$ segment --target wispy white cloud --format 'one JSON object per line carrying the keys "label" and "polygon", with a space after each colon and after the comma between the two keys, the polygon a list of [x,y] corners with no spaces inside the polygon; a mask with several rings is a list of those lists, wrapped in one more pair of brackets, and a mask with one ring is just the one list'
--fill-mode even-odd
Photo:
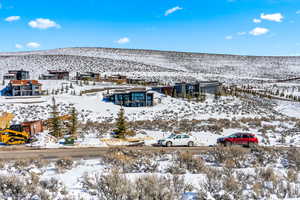
{"label": "wispy white cloud", "polygon": [[281,13],[267,14],[262,13],[261,16],[260,14],[261,19],[277,22],[282,22],[282,21],[284,17]]}
{"label": "wispy white cloud", "polygon": [[35,42],[30,42],[25,45],[29,48],[36,49],[34,48],[39,48],[41,45],[39,43]]}
{"label": "wispy white cloud", "polygon": [[254,36],[257,36],[267,34],[269,31],[269,29],[265,28],[257,27],[255,28],[248,33]]}
{"label": "wispy white cloud", "polygon": [[22,49],[23,47],[24,46],[20,44],[16,44],[15,47],[18,49]]}
{"label": "wispy white cloud", "polygon": [[226,36],[225,39],[228,40],[232,40],[233,38],[233,36],[229,35],[230,36]]}
{"label": "wispy white cloud", "polygon": [[164,15],[167,16],[175,12],[184,9],[178,6],[175,7],[174,7],[170,9],[166,10]]}
{"label": "wispy white cloud", "polygon": [[295,14],[300,14],[300,10],[299,10],[295,12],[297,13]]}
{"label": "wispy white cloud", "polygon": [[28,24],[30,27],[40,29],[57,28],[61,28],[61,26],[54,21],[53,21],[49,19],[42,18],[38,18],[38,19],[30,21]]}
{"label": "wispy white cloud", "polygon": [[5,20],[5,21],[10,22],[17,21],[21,19],[21,17],[19,16],[9,16],[11,17],[7,17]]}
{"label": "wispy white cloud", "polygon": [[261,23],[263,21],[260,19],[255,19],[257,18],[253,19],[253,22],[256,23]]}
{"label": "wispy white cloud", "polygon": [[121,44],[125,44],[130,42],[130,39],[127,37],[122,37],[124,38],[120,38],[120,39],[116,41],[116,43]]}

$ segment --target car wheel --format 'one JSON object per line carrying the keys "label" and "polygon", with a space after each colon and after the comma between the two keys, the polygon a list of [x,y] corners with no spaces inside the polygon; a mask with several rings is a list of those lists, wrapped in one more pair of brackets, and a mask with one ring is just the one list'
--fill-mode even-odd
{"label": "car wheel", "polygon": [[193,147],[194,145],[195,144],[191,141],[187,143],[189,144],[187,146],[189,147]]}
{"label": "car wheel", "polygon": [[227,147],[229,147],[233,144],[231,142],[227,141],[226,140],[225,145]]}
{"label": "car wheel", "polygon": [[166,143],[167,148],[168,147],[172,147],[172,141],[171,143],[170,141]]}

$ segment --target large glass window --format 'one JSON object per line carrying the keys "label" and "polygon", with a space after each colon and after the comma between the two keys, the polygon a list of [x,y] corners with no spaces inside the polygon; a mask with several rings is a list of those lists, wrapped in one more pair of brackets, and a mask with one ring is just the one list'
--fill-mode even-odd
{"label": "large glass window", "polygon": [[135,100],[145,100],[145,93],[132,93],[132,98],[133,102]]}

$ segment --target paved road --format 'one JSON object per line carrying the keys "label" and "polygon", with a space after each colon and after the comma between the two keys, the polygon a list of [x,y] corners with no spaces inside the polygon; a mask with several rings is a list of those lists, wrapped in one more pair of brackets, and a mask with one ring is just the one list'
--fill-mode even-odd
{"label": "paved road", "polygon": [[70,148],[48,149],[37,149],[26,147],[14,147],[0,148],[0,159],[18,159],[31,158],[54,159],[61,158],[65,157],[80,158],[84,159],[101,157],[103,155],[114,148],[119,148],[127,150],[136,151],[158,152],[162,151],[166,152],[185,151],[189,151],[194,153],[206,151],[212,147],[173,147],[169,148],[155,147],[147,147],[115,147],[111,148],[107,147],[83,148]]}
{"label": "paved road", "polygon": [[[134,151],[157,152],[169,152],[182,151],[180,152],[188,151],[192,153],[198,153],[208,151],[213,148],[205,146],[197,147],[150,147],[146,146],[140,147],[113,147],[113,148],[107,147],[83,148],[70,148],[48,149],[37,149],[28,147],[20,146],[15,146],[9,147],[0,148],[0,159],[6,159],[10,160],[15,159],[34,158],[49,159],[54,159],[68,157],[80,159],[85,159],[96,158],[100,157],[110,151],[114,148],[120,148],[121,149]],[[292,149],[287,147],[266,147],[269,148],[275,148],[279,150]],[[246,149],[250,151],[247,147]]]}

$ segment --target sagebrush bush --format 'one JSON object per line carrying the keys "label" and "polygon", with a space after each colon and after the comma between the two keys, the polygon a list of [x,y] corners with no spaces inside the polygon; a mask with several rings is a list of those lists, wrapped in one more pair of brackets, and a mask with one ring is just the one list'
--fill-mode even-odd
{"label": "sagebrush bush", "polygon": [[197,173],[203,173],[206,167],[205,162],[201,157],[196,157],[190,152],[178,152],[175,157],[174,164],[173,164],[169,167],[167,171],[173,174],[183,174],[187,172],[196,174]]}
{"label": "sagebrush bush", "polygon": [[156,155],[152,153],[148,153],[137,151],[136,152],[123,150],[121,149],[112,149],[111,151],[104,155],[103,155],[102,159],[102,163],[111,166],[115,167],[116,166],[125,173],[129,173],[144,172],[146,173],[151,172],[155,172],[158,166],[157,157]]}
{"label": "sagebrush bush", "polygon": [[210,149],[209,154],[212,158],[213,160],[211,161],[220,165],[224,164],[229,161],[231,162],[233,168],[240,168],[245,167],[246,155],[248,154],[246,149],[242,147],[238,146],[234,146],[228,147],[216,146],[218,147],[214,147],[211,151]]}
{"label": "sagebrush bush", "polygon": [[55,165],[58,171],[62,172],[63,171],[72,169],[74,162],[72,159],[73,158],[71,158],[65,157],[67,158],[58,159],[55,163]]}
{"label": "sagebrush bush", "polygon": [[87,190],[91,195],[95,196],[99,199],[104,200],[140,200],[138,199],[147,200],[179,200],[184,192],[191,191],[193,187],[184,183],[184,179],[177,176],[169,177],[152,175],[146,176],[140,176],[135,181],[131,181],[123,174],[119,173],[119,170],[114,169],[108,174],[98,174],[90,175],[86,174],[82,177],[81,182],[83,188]]}

